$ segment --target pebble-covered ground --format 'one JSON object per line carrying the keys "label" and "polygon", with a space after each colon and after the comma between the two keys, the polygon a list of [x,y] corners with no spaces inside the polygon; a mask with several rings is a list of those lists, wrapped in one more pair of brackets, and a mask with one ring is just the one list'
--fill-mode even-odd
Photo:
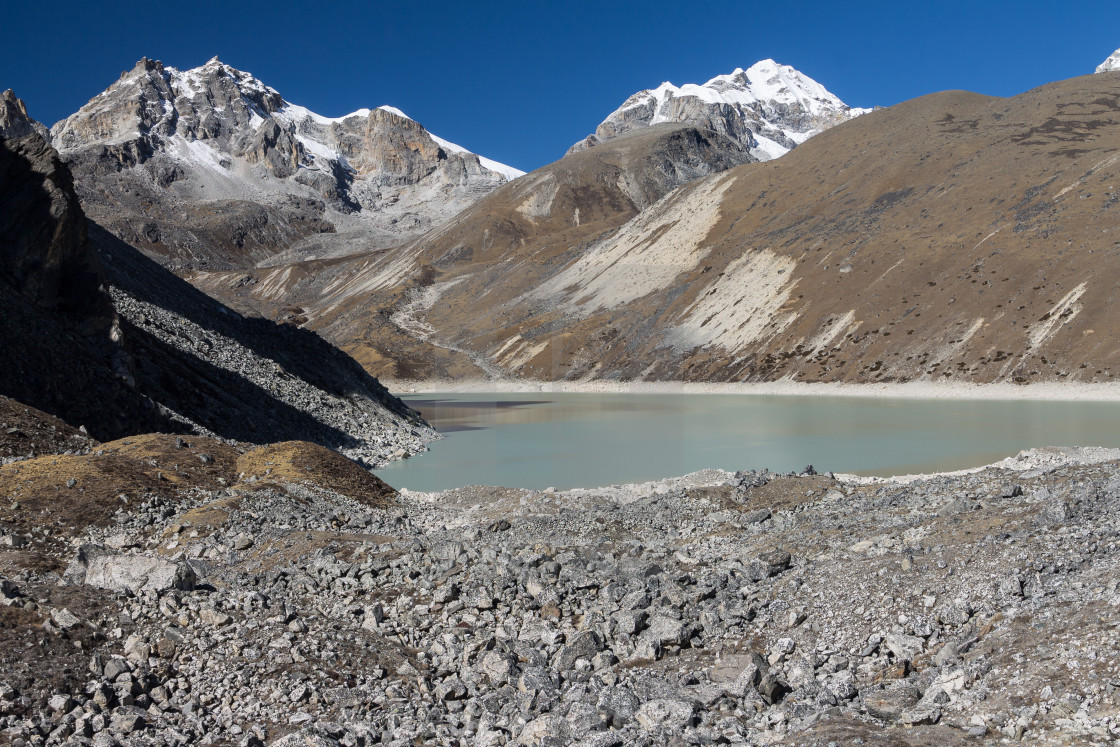
{"label": "pebble-covered ground", "polygon": [[832,475],[706,472],[644,485],[560,492],[468,487],[439,494],[395,493],[371,475],[308,443],[252,449],[196,437],[148,436],[0,466],[0,743],[115,745],[691,745],[804,745],[1107,744],[1120,739],[1120,453],[1040,450],[973,474],[871,483]]}

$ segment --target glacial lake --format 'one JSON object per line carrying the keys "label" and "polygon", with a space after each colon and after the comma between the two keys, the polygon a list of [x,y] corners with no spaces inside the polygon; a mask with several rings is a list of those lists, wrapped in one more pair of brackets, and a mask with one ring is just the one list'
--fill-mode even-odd
{"label": "glacial lake", "polygon": [[962,469],[991,463],[1033,446],[1120,446],[1120,402],[930,400],[842,397],[691,394],[535,393],[406,395],[402,397],[446,437],[431,444],[429,452],[384,467],[376,473],[394,487],[428,492],[475,484],[539,489],[551,486],[562,489],[648,481],[714,467],[735,470],[767,468],[776,472],[799,471],[811,463],[816,470],[876,475],[908,474]]}

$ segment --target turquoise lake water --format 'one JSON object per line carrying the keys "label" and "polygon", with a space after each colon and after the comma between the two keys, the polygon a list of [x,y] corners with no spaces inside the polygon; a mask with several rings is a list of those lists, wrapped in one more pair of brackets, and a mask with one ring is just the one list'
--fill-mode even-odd
{"label": "turquoise lake water", "polygon": [[647,481],[713,467],[734,470],[767,468],[777,472],[799,470],[811,463],[816,470],[881,475],[953,470],[989,464],[1026,448],[1046,446],[1120,446],[1120,403],[886,399],[853,397],[665,394],[504,393],[407,395],[403,398],[446,436],[430,445],[430,452],[386,466],[377,473],[393,487],[431,491],[476,484],[540,489],[551,486],[561,489]]}

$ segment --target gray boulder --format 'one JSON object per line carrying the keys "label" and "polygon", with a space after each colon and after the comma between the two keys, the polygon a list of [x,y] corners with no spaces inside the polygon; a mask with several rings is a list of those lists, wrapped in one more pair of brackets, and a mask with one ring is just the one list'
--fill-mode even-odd
{"label": "gray boulder", "polygon": [[924,648],[924,640],[919,637],[901,634],[892,633],[888,633],[885,640],[885,644],[898,660],[912,661]]}
{"label": "gray boulder", "polygon": [[162,591],[173,589],[188,591],[193,590],[197,581],[196,574],[190,565],[181,561],[172,562],[161,558],[137,555],[122,555],[116,554],[99,545],[82,545],[65,571],[64,578],[72,584],[82,584],[135,595],[147,591]]}
{"label": "gray boulder", "polygon": [[643,727],[649,731],[668,730],[677,731],[693,724],[694,718],[694,708],[692,704],[683,700],[669,699],[657,699],[645,703],[638,709],[635,718]]}
{"label": "gray boulder", "polygon": [[557,657],[557,669],[561,672],[571,670],[574,666],[576,661],[581,658],[589,661],[605,647],[602,637],[596,631],[585,631],[575,635],[570,642],[561,649]]}

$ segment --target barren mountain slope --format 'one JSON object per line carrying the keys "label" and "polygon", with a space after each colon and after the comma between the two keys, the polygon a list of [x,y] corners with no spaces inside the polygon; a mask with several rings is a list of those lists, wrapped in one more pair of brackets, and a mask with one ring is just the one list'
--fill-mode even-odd
{"label": "barren mountain slope", "polygon": [[[447,224],[398,249],[342,259],[307,262],[234,273],[191,273],[188,278],[201,288],[238,306],[313,327],[349,352],[375,374],[395,378],[500,375],[505,362],[493,362],[479,350],[444,346],[445,331],[433,336],[422,317],[429,311],[438,311],[478,330],[501,324],[502,309],[530,287],[546,279],[680,185],[751,160],[746,148],[720,134],[691,127],[665,124],[622,136],[590,150],[569,156],[500,188]],[[428,309],[447,282],[454,287],[452,308]]]}
{"label": "barren mountain slope", "polygon": [[[747,166],[688,185],[630,222],[619,233],[540,275],[530,276],[510,261],[500,267],[501,284],[525,291],[516,302],[500,305],[471,294],[470,283],[449,286],[423,319],[452,344],[485,353],[520,375],[559,379],[583,376],[721,380],[795,379],[860,381],[958,378],[972,381],[1111,380],[1118,350],[1115,306],[1120,233],[1120,74],[1109,73],[1059,82],[1004,101],[956,91],[928,96],[859,118],[814,138],[777,162]],[[447,271],[434,277],[436,284],[454,281],[461,272]]]}
{"label": "barren mountain slope", "polygon": [[[736,381],[776,379],[866,381],[948,379],[975,381],[1110,380],[1116,367],[1116,286],[1120,253],[1120,73],[1106,73],[1055,83],[1006,100],[959,92],[938,93],[871,113],[820,134],[777,161],[744,166],[688,184],[637,214],[612,207],[617,182],[577,165],[625,138],[573,155],[492,195],[456,221],[405,248],[315,275],[326,301],[303,309],[313,324],[379,374],[396,375],[371,349],[390,359],[404,350],[410,361],[405,374],[424,376],[423,349],[395,345],[400,333],[382,337],[390,319],[409,334],[472,355],[482,371],[548,379],[593,377]],[[286,268],[260,280],[278,302],[303,268]],[[555,191],[552,174],[585,175],[574,191]]]}
{"label": "barren mountain slope", "polygon": [[[676,301],[664,304],[668,324],[646,349],[670,348],[650,374],[658,378],[879,380],[925,378],[961,378],[974,381],[1062,379],[1109,380],[1117,351],[1115,299],[1120,234],[1120,75],[1108,74],[1059,82],[1004,101],[955,92],[927,96],[865,117],[812,140],[779,163],[737,170],[720,207],[721,218],[704,242],[711,250],[674,284],[689,283]],[[647,357],[620,356],[616,367],[634,372]],[[696,276],[710,266],[712,281]]]}

